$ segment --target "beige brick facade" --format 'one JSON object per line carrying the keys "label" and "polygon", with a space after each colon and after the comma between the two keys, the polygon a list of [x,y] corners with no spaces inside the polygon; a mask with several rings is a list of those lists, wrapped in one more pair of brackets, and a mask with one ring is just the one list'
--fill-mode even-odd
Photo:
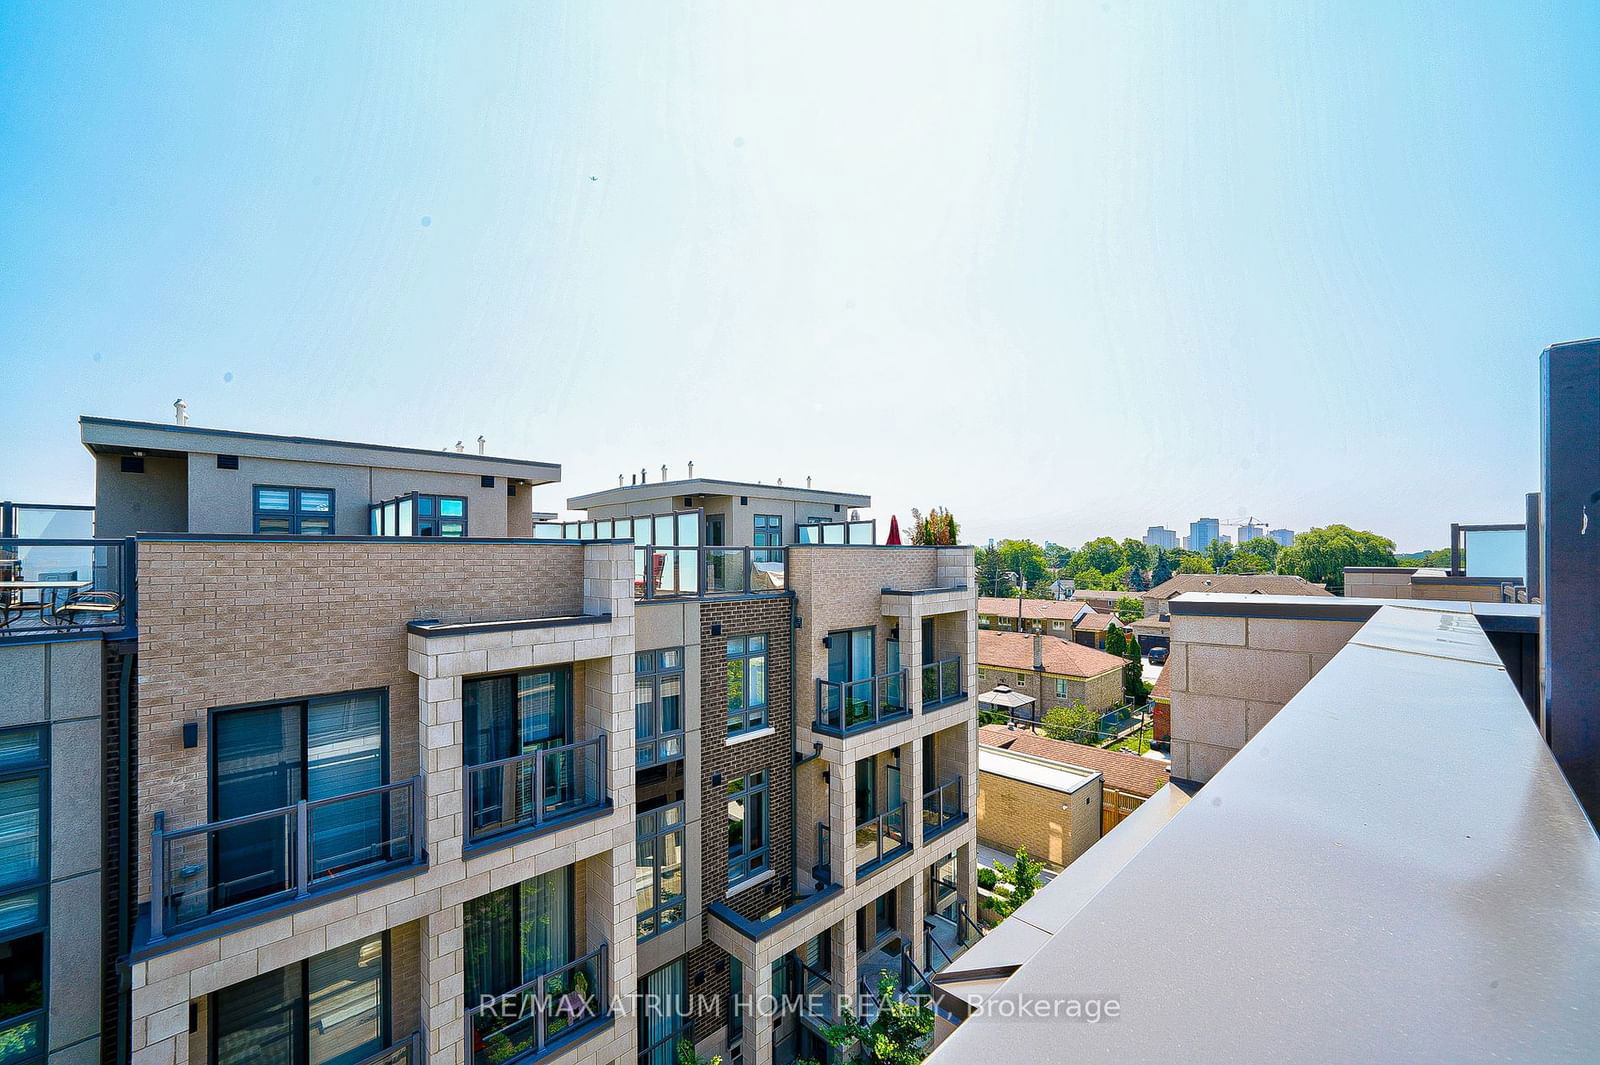
{"label": "beige brick facade", "polygon": [[1101,837],[1103,781],[1098,775],[1072,794],[986,772],[980,772],[977,837],[985,845],[1015,853],[1024,847],[1030,856],[1046,862],[1058,870],[1069,864]]}

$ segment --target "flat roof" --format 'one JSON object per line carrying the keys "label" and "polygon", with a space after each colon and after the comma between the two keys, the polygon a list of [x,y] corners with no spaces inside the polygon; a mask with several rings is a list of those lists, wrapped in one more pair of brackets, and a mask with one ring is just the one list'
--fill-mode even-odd
{"label": "flat roof", "polygon": [[[1600,966],[1600,842],[1472,611],[1410,601],[1386,605],[1161,829],[1061,922],[1032,919],[1034,902],[1070,894],[1076,871],[1125,830],[1119,826],[1000,927],[1020,919],[1054,934],[986,962],[1022,965],[986,1002],[1057,1003],[1070,998],[1116,999],[1123,1018],[1107,1024],[990,1009],[967,1020],[930,1056],[930,1064],[1040,1059],[1056,1061],[1298,1063],[1508,1061],[1589,1062],[1600,1045],[1592,1007]],[[1143,928],[1159,920],[1162,962],[1129,947],[1129,930]]]}
{"label": "flat roof", "polygon": [[514,458],[307,437],[108,418],[84,415],[79,420],[82,444],[93,453],[126,454],[133,451],[238,455],[243,457],[459,474],[499,476],[536,485],[559,482],[561,465]]}
{"label": "flat roof", "polygon": [[1009,779],[1039,786],[1071,795],[1098,778],[1101,774],[1065,764],[1027,756],[996,748],[981,746],[979,750],[979,770]]}
{"label": "flat roof", "polygon": [[802,502],[813,502],[853,507],[868,507],[872,504],[870,495],[801,488],[791,486],[705,478],[695,478],[625,485],[571,497],[567,501],[568,509],[581,510],[645,499],[700,495],[715,496],[746,496]]}

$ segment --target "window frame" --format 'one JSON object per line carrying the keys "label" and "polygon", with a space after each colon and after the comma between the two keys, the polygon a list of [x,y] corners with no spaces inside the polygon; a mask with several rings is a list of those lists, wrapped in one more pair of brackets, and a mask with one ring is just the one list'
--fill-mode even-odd
{"label": "window frame", "polygon": [[[761,876],[770,869],[770,796],[771,777],[765,768],[745,773],[729,781],[726,791],[730,807],[736,800],[742,804],[740,855],[734,856],[730,819],[728,863],[728,887],[732,888]],[[751,847],[752,829],[755,820],[751,815],[752,799],[760,795],[761,844],[757,847]]]}
{"label": "window frame", "polygon": [[[450,539],[467,538],[470,534],[469,511],[470,504],[468,496],[444,495],[433,493],[413,493],[413,510],[412,517],[414,536]],[[441,503],[446,500],[453,502],[459,500],[461,504],[461,513],[459,521],[462,530],[458,533],[446,534],[441,530],[447,519],[442,513]],[[424,521],[433,523],[439,530],[431,533],[421,532],[421,526]],[[429,515],[422,515],[422,500],[430,500],[434,512]],[[453,516],[449,519],[453,524],[456,520]]]}
{"label": "window frame", "polygon": [[1056,693],[1056,698],[1070,698],[1070,682],[1068,678],[1059,676],[1054,678]]}
{"label": "window frame", "polygon": [[[333,487],[299,486],[275,484],[253,484],[252,489],[252,533],[258,535],[330,536],[336,535],[337,496]],[[265,491],[284,491],[289,493],[289,505],[286,510],[266,509],[261,506],[261,493]],[[301,504],[302,493],[326,493],[328,500],[327,510],[305,510]],[[286,530],[270,530],[263,532],[261,526],[263,520],[286,520],[290,527]],[[327,522],[326,532],[307,533],[303,531],[303,523],[308,520]]]}
{"label": "window frame", "polygon": [[753,514],[752,519],[752,562],[773,562],[772,549],[780,549],[784,548],[783,519],[782,514]]}
{"label": "window frame", "polygon": [[32,778],[36,780],[38,799],[38,870],[35,876],[0,890],[7,900],[33,894],[36,902],[33,920],[0,934],[0,944],[17,943],[35,936],[39,937],[41,984],[39,1005],[0,1021],[0,1031],[18,1028],[30,1022],[37,1026],[39,1053],[35,1059],[18,1059],[43,1061],[49,1051],[50,975],[49,924],[51,811],[50,798],[50,728],[42,723],[0,729],[0,736],[30,732],[37,736],[37,757],[29,761],[0,769],[0,782]]}
{"label": "window frame", "polygon": [[[641,768],[681,761],[685,756],[685,699],[686,681],[684,648],[680,646],[635,652],[636,767]],[[678,682],[678,726],[670,731],[662,728],[662,684],[675,678]],[[640,734],[640,692],[647,687],[650,691],[645,712],[649,723],[649,734]],[[674,737],[678,738],[677,753],[662,757],[662,745]],[[676,665],[666,666],[661,664],[667,655],[676,655]]]}
{"label": "window frame", "polygon": [[[639,865],[638,847],[649,842],[651,851],[651,878],[655,904],[647,909],[637,911],[636,922],[641,926],[645,918],[654,918],[651,932],[636,931],[636,942],[644,942],[683,924],[687,917],[687,884],[688,870],[686,824],[686,802],[679,800],[636,815],[635,844],[636,876]],[[679,836],[679,861],[677,865],[682,893],[668,898],[663,895],[664,848],[667,837]],[[641,835],[638,820],[651,816],[654,826],[648,834]],[[670,923],[663,923],[661,917],[664,912],[675,908],[679,911],[677,918]],[[661,815],[674,812],[678,815],[676,823],[665,823]]]}
{"label": "window frame", "polygon": [[[767,728],[771,721],[768,712],[770,703],[769,662],[770,641],[767,633],[762,632],[728,637],[725,648],[729,683],[726,701],[726,731],[729,738]],[[751,684],[751,664],[757,659],[760,663],[761,687],[759,703],[753,705],[750,700]],[[741,706],[734,708],[731,690],[733,670],[740,670]],[[751,642],[758,640],[762,643],[758,652],[751,649]],[[734,646],[740,644],[740,649],[735,653]]]}
{"label": "window frame", "polygon": [[[294,1065],[309,1065],[310,1059],[310,962],[332,951],[325,951],[259,975],[269,975],[294,966],[300,969],[300,1000],[294,1007],[295,1025],[293,1049]],[[382,945],[382,964],[380,978],[381,997],[379,1019],[381,1051],[393,1048],[393,998],[391,929],[384,929],[376,934]],[[218,1061],[220,1035],[218,996],[230,989],[224,986],[205,995],[207,1022],[207,1059],[211,1064]],[[366,937],[353,942],[364,943],[374,937]]]}

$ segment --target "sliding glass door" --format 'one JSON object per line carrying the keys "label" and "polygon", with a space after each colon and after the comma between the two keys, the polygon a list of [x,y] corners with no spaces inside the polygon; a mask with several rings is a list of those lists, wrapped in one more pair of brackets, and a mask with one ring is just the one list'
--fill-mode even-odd
{"label": "sliding glass door", "polygon": [[212,1061],[217,1065],[352,1065],[389,1046],[387,949],[386,934],[379,934],[216,992],[211,1000]]}
{"label": "sliding glass door", "polygon": [[[282,893],[293,887],[298,819],[292,807],[303,800],[328,800],[384,785],[387,779],[385,748],[385,692],[371,691],[215,711],[212,718],[211,821],[266,815],[214,833],[211,853],[213,910]],[[386,802],[379,794],[316,806],[310,820],[310,872],[315,879],[385,859]]]}
{"label": "sliding glass door", "polygon": [[[534,670],[468,680],[463,689],[465,763],[470,767],[563,747],[572,741],[572,675],[570,666],[547,670]],[[517,822],[541,800],[548,810],[574,800],[575,788],[580,785],[572,758],[552,756],[544,760],[543,795],[534,796],[535,758],[525,758],[497,769],[471,774],[473,830]]]}
{"label": "sliding glass door", "polygon": [[574,959],[573,868],[568,866],[470,901],[465,905],[467,1004],[476,1005],[484,997],[505,994],[541,976],[564,967]]}

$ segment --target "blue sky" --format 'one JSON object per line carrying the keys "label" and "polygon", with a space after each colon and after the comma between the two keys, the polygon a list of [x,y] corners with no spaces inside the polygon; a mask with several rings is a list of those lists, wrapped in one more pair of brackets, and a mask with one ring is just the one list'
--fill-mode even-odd
{"label": "blue sky", "polygon": [[545,508],[639,468],[801,483],[873,492],[879,514],[950,505],[972,540],[1012,534],[1068,542],[1214,516],[1302,528],[1337,520],[1387,533],[1405,549],[1444,545],[1449,522],[1515,520],[1537,479],[1537,355],[1545,344],[1600,332],[1600,5],[1336,4],[738,5],[147,5],[28,3],[0,7],[0,365],[10,396],[0,498],[87,501],[92,477],[75,432],[78,413],[166,420],[180,395],[199,424],[437,447],[486,435],[492,452],[563,463],[565,486],[536,499]]}

